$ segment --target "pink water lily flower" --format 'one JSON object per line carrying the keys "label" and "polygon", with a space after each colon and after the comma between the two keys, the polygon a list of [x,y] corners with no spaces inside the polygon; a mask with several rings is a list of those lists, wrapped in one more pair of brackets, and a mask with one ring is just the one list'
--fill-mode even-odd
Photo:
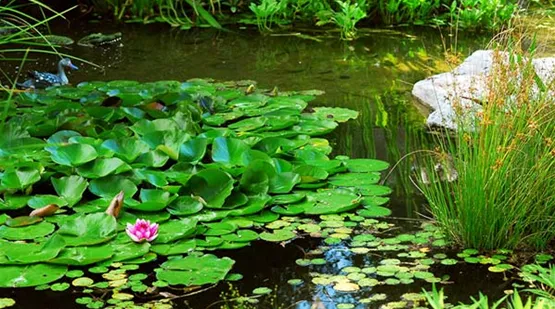
{"label": "pink water lily flower", "polygon": [[127,233],[133,241],[138,242],[148,241],[149,242],[155,239],[158,235],[158,231],[159,225],[155,223],[151,223],[150,221],[142,219],[137,219],[134,224],[127,223],[126,231]]}

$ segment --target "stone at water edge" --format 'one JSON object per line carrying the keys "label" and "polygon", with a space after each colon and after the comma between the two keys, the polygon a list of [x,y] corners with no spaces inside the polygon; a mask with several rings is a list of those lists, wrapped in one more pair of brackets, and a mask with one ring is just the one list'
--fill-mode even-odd
{"label": "stone at water edge", "polygon": [[[420,81],[415,84],[412,91],[413,96],[421,103],[432,110],[427,119],[427,125],[433,127],[441,127],[456,130],[457,126],[456,114],[454,107],[458,103],[465,110],[464,121],[472,121],[477,112],[482,111],[482,106],[478,103],[484,100],[487,95],[488,79],[492,71],[495,51],[491,50],[478,50],[452,71],[432,76]],[[540,58],[531,60],[536,72],[545,85],[549,84],[555,78],[555,58]],[[502,57],[507,59],[509,53],[501,52]]]}

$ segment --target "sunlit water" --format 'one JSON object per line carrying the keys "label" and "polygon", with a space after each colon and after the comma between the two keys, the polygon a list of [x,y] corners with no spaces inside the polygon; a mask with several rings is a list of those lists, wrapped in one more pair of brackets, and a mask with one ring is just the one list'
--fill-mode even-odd
{"label": "sunlit water", "polygon": [[[353,42],[342,42],[335,37],[316,32],[311,33],[317,40],[305,39],[289,35],[260,35],[254,31],[240,30],[225,32],[209,30],[175,31],[163,26],[113,26],[104,24],[60,26],[55,28],[56,34],[66,35],[76,39],[93,32],[123,32],[122,47],[91,48],[76,46],[59,50],[101,65],[104,70],[76,61],[81,70],[70,74],[70,81],[74,84],[84,81],[122,79],[144,81],[169,80],[185,80],[191,78],[212,78],[218,80],[255,80],[259,88],[290,90],[320,89],[327,92],[313,101],[313,106],[328,106],[347,107],[361,112],[358,119],[341,125],[328,138],[333,145],[335,154],[342,154],[357,158],[378,158],[394,164],[407,152],[419,148],[413,141],[413,135],[423,131],[424,118],[410,100],[410,92],[413,83],[432,74],[450,69],[444,60],[444,50],[456,47],[462,57],[486,45],[487,38],[474,35],[453,37],[430,28],[410,31],[399,29],[363,31],[360,39]],[[332,289],[305,285],[298,287],[287,286],[286,281],[293,278],[308,278],[308,269],[297,266],[293,261],[304,256],[303,252],[318,245],[319,241],[304,239],[283,247],[266,243],[253,243],[251,247],[225,254],[237,260],[233,271],[242,273],[245,278],[235,285],[245,294],[259,286],[277,287],[277,302],[290,309],[335,308],[337,303],[348,302],[352,294],[339,294]],[[456,285],[450,289],[452,300],[467,300],[469,295],[476,295],[480,289],[499,295],[503,288],[496,286],[499,278],[490,281],[488,271],[481,267],[448,268],[439,266],[434,268],[444,272],[448,271]],[[395,190],[389,205],[394,211],[393,217],[417,218],[425,202],[408,180],[408,165],[404,165],[387,179],[387,183]],[[50,308],[79,308],[73,301],[75,295],[27,290],[0,291],[0,295],[10,295],[17,299],[20,308]],[[333,273],[345,266],[371,264],[379,260],[379,256],[355,256],[340,248],[328,252],[326,258],[329,262],[326,266],[316,267],[317,271]],[[219,299],[219,293],[227,288],[222,284],[215,288],[196,296],[175,301],[183,308],[204,308]],[[415,284],[408,287],[377,286],[373,292],[386,293],[394,300],[404,292],[420,292],[422,285]],[[26,64],[24,70],[52,70],[58,59],[41,57]],[[406,229],[414,229],[412,221],[400,220],[396,222]],[[16,68],[10,67],[8,73],[15,74]],[[319,300],[322,307],[313,307]]]}

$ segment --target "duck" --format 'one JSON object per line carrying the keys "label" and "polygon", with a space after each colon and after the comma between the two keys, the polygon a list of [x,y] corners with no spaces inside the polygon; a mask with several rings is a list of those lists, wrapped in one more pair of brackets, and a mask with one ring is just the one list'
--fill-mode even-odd
{"label": "duck", "polygon": [[68,76],[67,78],[65,71],[65,67],[74,70],[78,70],[78,67],[72,64],[71,60],[68,58],[62,58],[58,63],[58,70],[56,74],[45,72],[31,71],[28,73],[29,79],[22,83],[17,84],[20,88],[29,89],[43,89],[52,86],[56,86],[65,85],[69,83]]}

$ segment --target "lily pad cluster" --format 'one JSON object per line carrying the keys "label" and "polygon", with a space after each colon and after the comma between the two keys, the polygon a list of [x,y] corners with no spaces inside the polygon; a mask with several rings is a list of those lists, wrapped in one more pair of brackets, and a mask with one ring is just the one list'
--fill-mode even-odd
{"label": "lily pad cluster", "polygon": [[[0,287],[10,288],[44,285],[58,280],[71,271],[116,263],[135,265],[161,259],[155,273],[156,280],[170,285],[187,286],[215,283],[226,278],[234,263],[233,259],[216,257],[207,251],[241,248],[256,240],[283,242],[295,238],[299,230],[289,228],[280,217],[326,215],[355,211],[362,219],[387,215],[390,210],[382,206],[391,190],[378,184],[381,171],[389,167],[386,162],[370,159],[351,159],[345,156],[329,157],[332,149],[327,140],[318,136],[329,133],[341,122],[356,118],[357,112],[341,108],[322,108],[306,109],[316,91],[282,93],[256,89],[251,82],[214,82],[210,80],[191,80],[186,82],[168,81],[141,83],[134,81],[85,82],[73,87],[59,87],[40,92],[20,94],[7,111],[10,116],[1,134],[0,155],[5,163],[0,174]],[[153,242],[134,243],[124,231],[126,224],[135,222],[139,218],[159,223],[159,234]],[[105,212],[111,200],[123,191],[123,209],[117,216]],[[300,230],[317,234],[315,227],[307,223]],[[61,290],[70,287],[63,284],[51,288]],[[21,216],[34,210],[34,216]],[[87,285],[85,278],[76,285]]]}

